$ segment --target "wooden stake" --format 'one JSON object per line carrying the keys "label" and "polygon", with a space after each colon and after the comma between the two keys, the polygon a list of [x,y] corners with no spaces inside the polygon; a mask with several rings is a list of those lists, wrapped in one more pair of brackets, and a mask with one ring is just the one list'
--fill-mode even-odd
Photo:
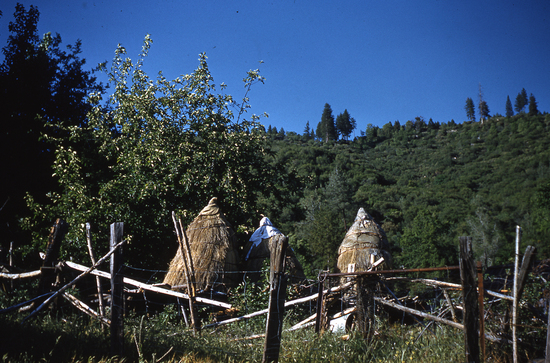
{"label": "wooden stake", "polygon": [[515,257],[514,279],[513,292],[512,319],[512,330],[513,352],[513,362],[516,363],[518,362],[517,349],[517,331],[516,327],[517,323],[517,311],[519,294],[518,294],[519,260],[519,254],[520,234],[521,230],[520,226],[516,226],[516,234]]}
{"label": "wooden stake", "polygon": [[[124,318],[123,277],[122,273],[123,265],[123,254],[121,248],[112,254],[110,266],[111,278],[111,352],[113,356],[124,357]],[[123,230],[123,222],[110,224],[110,245],[112,250],[122,240]]]}
{"label": "wooden stake", "polygon": [[[131,285],[147,291],[150,291],[178,298],[189,299],[189,295],[181,292],[169,290],[165,288],[160,287],[144,283],[138,281],[130,278],[124,277],[123,280],[124,284]],[[195,300],[201,303],[208,304],[214,306],[220,307],[226,309],[232,308],[232,305],[230,304],[201,297],[196,297]],[[69,261],[65,261],[64,264],[69,267],[81,271],[86,271],[89,269],[87,267]],[[103,271],[95,270],[88,273],[111,280],[111,275],[108,273]]]}
{"label": "wooden stake", "polygon": [[[99,311],[100,316],[105,317],[105,311],[103,299],[103,291],[100,279],[97,275],[96,277],[96,284],[98,293]],[[90,223],[86,223],[86,237],[89,254],[92,265],[96,263],[94,253],[93,253],[91,233],[90,227]]]}
{"label": "wooden stake", "polygon": [[465,332],[464,337],[466,362],[480,362],[479,357],[479,338],[478,331],[479,327],[478,314],[477,294],[475,282],[475,269],[471,244],[471,237],[460,237],[460,269],[461,281],[463,286],[462,291],[464,304],[463,319],[464,330]]}
{"label": "wooden stake", "polygon": [[316,311],[317,311],[316,315],[315,324],[315,333],[319,334],[323,332],[323,328],[324,324],[323,320],[324,312],[324,298],[323,294],[324,282],[323,280],[320,280],[318,284],[317,307]]}
{"label": "wooden stake", "polygon": [[271,238],[270,245],[270,294],[267,320],[266,325],[266,334],[264,346],[264,350],[262,363],[274,362],[278,362],[281,340],[283,322],[285,306],[287,278],[284,274],[285,270],[285,260],[286,250],[288,246],[288,237],[278,234]]}

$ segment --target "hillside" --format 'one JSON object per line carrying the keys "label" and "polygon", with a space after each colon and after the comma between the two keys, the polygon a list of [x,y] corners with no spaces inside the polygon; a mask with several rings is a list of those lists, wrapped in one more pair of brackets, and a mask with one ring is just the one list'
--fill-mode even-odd
{"label": "hillside", "polygon": [[536,245],[540,257],[547,256],[549,251],[544,242],[548,237],[548,186],[550,182],[550,114],[530,116],[523,113],[512,117],[499,116],[480,122],[438,124],[417,119],[403,125],[388,123],[381,128],[369,127],[365,135],[348,142],[322,142],[292,133],[271,138],[269,162],[273,168],[284,171],[285,177],[276,188],[278,198],[263,201],[273,220],[282,227],[310,270],[334,266],[337,248],[359,207],[364,207],[384,228],[392,245],[396,264],[408,267],[432,266],[436,264],[455,264],[458,236],[469,235],[474,238],[476,256],[488,265],[507,262],[512,256],[516,225],[522,226],[522,245]]}

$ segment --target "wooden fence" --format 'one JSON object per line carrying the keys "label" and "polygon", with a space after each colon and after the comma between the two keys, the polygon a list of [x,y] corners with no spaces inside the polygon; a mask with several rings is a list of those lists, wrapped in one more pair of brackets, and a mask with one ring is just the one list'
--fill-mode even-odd
{"label": "wooden fence", "polygon": [[[516,257],[514,273],[514,287],[512,295],[484,289],[481,265],[473,260],[470,237],[460,237],[460,266],[453,266],[417,269],[375,270],[384,259],[377,260],[369,271],[345,273],[321,273],[317,283],[318,291],[311,295],[288,301],[285,295],[287,279],[285,272],[284,257],[288,239],[284,238],[274,240],[271,247],[270,297],[268,308],[245,315],[204,325],[201,329],[209,329],[261,315],[268,314],[265,334],[251,336],[247,339],[265,338],[263,362],[273,362],[278,360],[282,332],[282,321],[286,308],[316,300],[316,313],[291,327],[288,331],[314,326],[319,334],[326,330],[331,320],[356,313],[358,327],[366,337],[371,336],[373,326],[367,322],[373,319],[373,309],[374,303],[401,311],[415,317],[448,325],[464,331],[464,349],[467,362],[478,362],[486,360],[485,340],[496,342],[504,339],[484,330],[484,295],[509,301],[513,304],[512,339],[515,363],[517,360],[517,340],[516,331],[518,302],[520,301],[528,270],[534,255],[534,248],[529,246],[526,250],[520,267],[519,260],[519,236],[516,242]],[[145,291],[149,291],[190,302],[189,310],[192,317],[190,327],[197,331],[202,327],[194,311],[194,303],[206,304],[221,309],[230,309],[232,304],[198,296],[192,288],[188,290],[189,294],[171,290],[165,287],[141,282],[122,275],[122,247],[125,242],[122,237],[122,224],[112,224],[111,229],[110,251],[98,260],[94,257],[88,225],[86,230],[91,263],[90,267],[68,261],[58,262],[56,257],[65,229],[64,223],[59,219],[51,230],[45,261],[80,272],[78,276],[55,291],[41,291],[39,297],[0,311],[4,313],[44,300],[24,320],[31,319],[57,296],[61,296],[78,309],[111,328],[111,346],[113,354],[122,355],[124,347],[122,342],[123,322],[123,286],[128,285]],[[444,311],[452,313],[452,321],[439,314],[432,314],[406,306],[398,299],[387,284],[394,282],[422,283],[442,290],[447,304]],[[96,276],[98,293],[98,311],[65,291],[87,275]],[[354,296],[356,305],[329,316],[325,306],[328,297],[345,292]],[[402,275],[424,273],[438,271],[460,271],[460,284],[427,278],[407,277]],[[44,281],[51,279],[53,269],[49,266],[45,266],[39,271],[16,274],[1,273],[0,278],[15,280],[24,278],[39,277],[44,290]],[[100,278],[111,280],[111,317],[106,317],[103,305]],[[173,218],[178,240],[184,251],[186,240],[184,231]],[[462,304],[453,303],[446,290],[462,290]],[[187,281],[193,281],[193,272],[191,256],[187,255],[186,260]],[[111,257],[111,273],[98,270],[99,266]],[[324,288],[332,278],[340,282],[336,286]],[[462,323],[457,321],[457,309],[462,311]],[[389,293],[381,293],[381,285]],[[550,333],[547,342],[547,352],[550,340]]]}

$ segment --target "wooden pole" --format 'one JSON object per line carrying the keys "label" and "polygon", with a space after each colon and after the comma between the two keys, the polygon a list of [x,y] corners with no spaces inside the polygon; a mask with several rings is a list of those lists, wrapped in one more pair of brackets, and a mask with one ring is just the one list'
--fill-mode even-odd
{"label": "wooden pole", "polygon": [[271,238],[270,243],[270,294],[267,320],[266,325],[266,334],[264,346],[264,350],[262,363],[274,362],[278,362],[281,340],[283,321],[285,308],[286,290],[287,279],[284,274],[285,270],[285,257],[288,244],[288,237],[278,234]]}
{"label": "wooden pole", "polygon": [[513,362],[516,363],[518,362],[517,351],[517,332],[516,328],[517,322],[517,314],[518,300],[519,294],[518,294],[519,260],[519,254],[520,234],[521,230],[520,226],[516,226],[516,233],[515,256],[514,281],[513,288],[513,294],[512,317],[512,331],[513,353]]}
{"label": "wooden pole", "polygon": [[479,312],[479,328],[481,351],[482,362],[486,361],[485,337],[484,318],[484,287],[483,282],[484,284],[481,261],[477,261],[476,266],[477,270],[478,288]]}
{"label": "wooden pole", "polygon": [[[122,273],[123,265],[123,256],[122,249],[119,249],[112,254],[110,266],[111,278],[111,352],[113,356],[117,356],[121,358],[124,356],[124,322],[123,318],[124,314],[123,283],[123,277]],[[122,239],[123,231],[123,222],[110,224],[110,245],[112,250]]]}
{"label": "wooden pole", "polygon": [[479,327],[477,294],[475,280],[475,267],[473,259],[473,253],[471,243],[471,237],[460,237],[460,271],[462,286],[463,284],[462,292],[464,304],[463,318],[465,351],[466,362],[480,362],[479,357],[479,338],[478,331]]}
{"label": "wooden pole", "polygon": [[113,248],[104,256],[93,265],[92,267],[88,268],[70,282],[54,293],[47,299],[27,317],[23,321],[23,322],[35,315],[39,311],[45,306],[54,298],[58,296],[61,293],[74,284],[79,280],[90,273],[101,264],[115,252],[125,241],[122,241]]}
{"label": "wooden pole", "polygon": [[521,298],[527,277],[528,271],[536,249],[532,246],[528,246],[525,251],[523,257],[521,266],[519,271],[517,291],[518,295],[518,302]]}
{"label": "wooden pole", "polygon": [[197,316],[194,303],[196,293],[194,283],[195,281],[191,255],[188,241],[180,219],[179,225],[174,211],[172,213],[172,217],[182,255],[182,261],[184,268],[184,273],[187,285],[189,296],[188,300],[191,318],[191,323],[194,333],[197,333],[200,329],[200,322]]}
{"label": "wooden pole", "polygon": [[[105,316],[105,311],[103,299],[103,291],[101,283],[99,276],[96,276],[96,283],[98,295],[99,311],[100,316],[103,317]],[[90,223],[86,223],[86,237],[89,254],[92,265],[96,263],[94,254],[92,246],[92,240],[91,236]]]}
{"label": "wooden pole", "polygon": [[318,288],[317,305],[316,303],[317,310],[316,308],[317,314],[316,312],[315,327],[315,333],[319,334],[322,333],[323,329],[324,304],[323,291],[324,293],[323,287],[324,289],[324,282],[323,280],[319,280]]}
{"label": "wooden pole", "polygon": [[547,335],[546,346],[545,363],[550,363],[550,308],[549,310],[550,304],[550,296],[546,301],[548,314],[547,327]]}
{"label": "wooden pole", "polygon": [[40,278],[38,289],[39,294],[43,294],[53,290],[56,284],[56,271],[54,265],[58,258],[61,244],[65,235],[68,230],[68,226],[66,222],[58,218],[51,228],[46,249],[45,256],[41,269],[42,274]]}
{"label": "wooden pole", "polygon": [[[181,292],[169,290],[165,288],[160,287],[144,283],[125,277],[123,279],[124,284],[131,285],[147,291],[151,291],[162,294],[178,298],[189,299],[189,295]],[[220,307],[226,309],[232,308],[231,304],[200,297],[196,297],[196,301],[202,303]],[[85,266],[80,265],[69,261],[65,261],[64,264],[69,267],[81,271],[86,271],[88,268]],[[90,274],[102,277],[110,280],[112,276],[108,273],[103,271],[98,270],[89,272]]]}
{"label": "wooden pole", "polygon": [[110,325],[110,321],[106,318],[98,314],[92,309],[87,305],[72,295],[65,292],[61,295],[66,299],[74,306],[86,314],[98,320],[105,325],[108,326]]}

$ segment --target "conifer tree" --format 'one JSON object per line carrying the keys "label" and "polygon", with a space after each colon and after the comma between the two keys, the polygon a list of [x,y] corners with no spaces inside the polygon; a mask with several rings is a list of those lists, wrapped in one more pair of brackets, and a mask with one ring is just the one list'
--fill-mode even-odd
{"label": "conifer tree", "polygon": [[334,115],[333,117],[331,106],[326,102],[323,112],[321,120],[321,130],[322,134],[321,138],[324,138],[326,143],[330,140],[337,140],[338,138],[337,130],[335,124]]}
{"label": "conifer tree", "polygon": [[524,111],[525,106],[529,105],[528,104],[528,99],[527,94],[525,88],[523,88],[521,92],[517,95],[514,107],[515,107],[516,112],[520,113],[520,112]]}
{"label": "conifer tree", "polygon": [[346,109],[343,113],[338,115],[336,119],[336,127],[338,132],[343,138],[348,139],[351,134],[351,132],[355,129],[356,125],[356,123],[355,119],[351,117],[349,113]]}
{"label": "conifer tree", "polygon": [[511,101],[509,95],[507,97],[505,109],[506,109],[506,116],[509,117],[513,116],[514,114]]}
{"label": "conifer tree", "polygon": [[466,111],[467,117],[469,121],[475,121],[475,108],[474,103],[472,99],[468,97],[466,101],[465,109]]}
{"label": "conifer tree", "polygon": [[539,113],[536,100],[533,94],[531,92],[529,99],[529,115],[532,116],[539,114]]}

